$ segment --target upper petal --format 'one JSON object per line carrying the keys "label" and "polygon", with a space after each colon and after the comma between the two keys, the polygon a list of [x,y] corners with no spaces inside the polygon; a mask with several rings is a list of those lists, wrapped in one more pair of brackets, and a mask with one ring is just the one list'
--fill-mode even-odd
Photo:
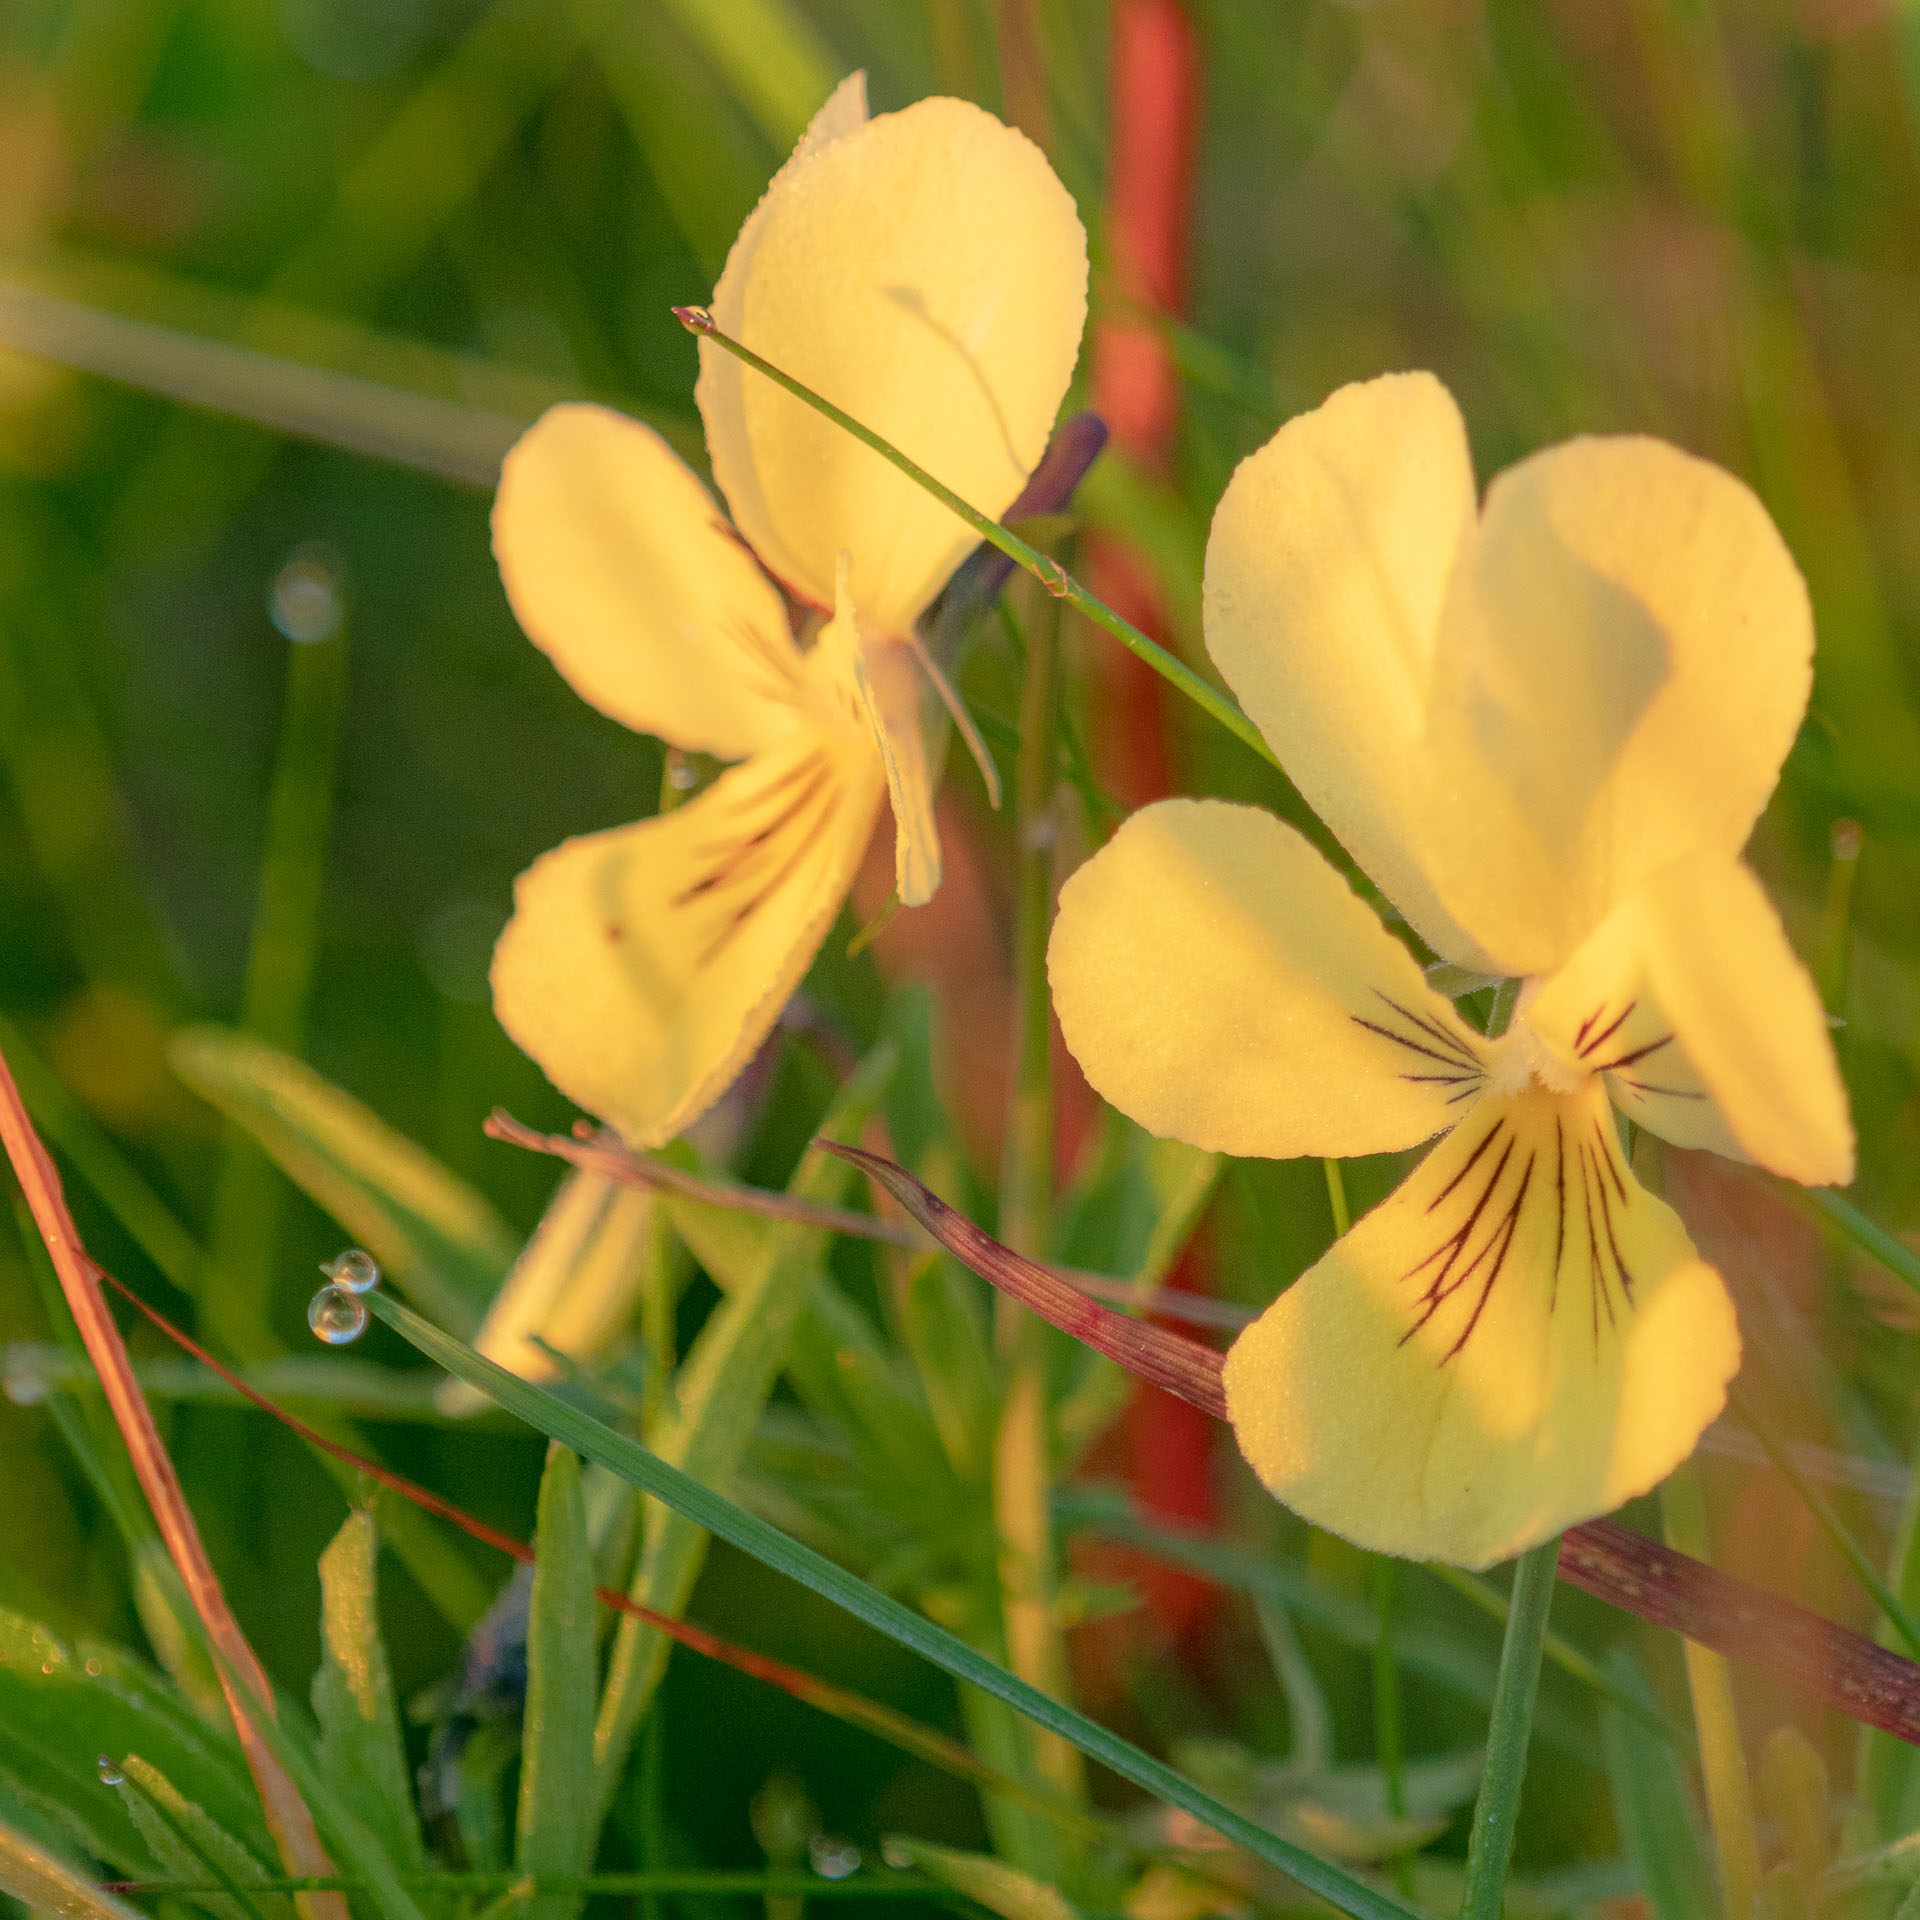
{"label": "upper petal", "polygon": [[1361,1154],[1407,1148],[1453,1122],[1483,1081],[1483,1043],[1426,984],[1417,964],[1305,838],[1261,809],[1212,801],[1171,800],[1137,812],[1062,888],[1048,959],[1054,1002],[1068,1046],[1101,1096],[1150,1130],[1212,1151],[1276,1157]]}
{"label": "upper petal", "polygon": [[1731,474],[1655,439],[1576,439],[1525,461],[1496,479],[1448,600],[1433,668],[1426,865],[1448,905],[1510,972],[1542,972],[1560,963],[1621,898],[1652,873],[1700,847],[1736,854],[1769,796],[1809,698],[1813,633],[1805,585],[1762,504]]}
{"label": "upper petal", "polygon": [[1597,1085],[1568,1098],[1537,1090],[1480,1103],[1393,1195],[1366,1216],[1236,1341],[1224,1368],[1229,1409],[1242,1450],[1268,1489],[1311,1522],[1376,1551],[1476,1567],[1506,1558],[1651,1488],[1684,1458],[1721,1408],[1741,1347],[1733,1306],[1719,1275],[1698,1258],[1676,1214],[1638,1185],[1622,1159],[1605,1099]]}
{"label": "upper petal", "polygon": [[1603,1074],[1620,1110],[1664,1139],[1752,1161],[1805,1185],[1848,1184],[1854,1175],[1854,1136],[1827,1024],[1814,984],[1793,953],[1776,914],[1750,870],[1722,854],[1706,853],[1673,864],[1629,895],[1542,990],[1523,1018],[1567,1064]]}
{"label": "upper petal", "polygon": [[632,826],[570,840],[535,863],[515,884],[515,913],[496,948],[492,976],[495,1012],[510,1035],[572,1100],[612,1123],[636,1146],[672,1139],[720,1095],[770,1030],[837,914],[870,833],[883,788],[877,755],[855,734],[856,750],[811,732],[758,755],[670,814]]}
{"label": "upper petal", "polygon": [[1475,486],[1464,424],[1446,389],[1430,374],[1409,372],[1342,388],[1317,409],[1291,421],[1235,471],[1213,519],[1205,560],[1204,623],[1211,657],[1305,799],[1432,948],[1464,964],[1495,965],[1440,901],[1422,864],[1420,751],[1425,732],[1431,663],[1448,581],[1475,519]]}
{"label": "upper petal", "polygon": [[704,487],[653,429],[604,407],[566,403],[546,412],[507,454],[493,511],[493,545],[510,601],[523,628],[583,697],[612,718],[686,748],[740,759],[789,729],[801,670],[780,594],[733,533]]}
{"label": "upper petal", "polygon": [[[1007,508],[1040,458],[1077,357],[1086,306],[1086,239],[1070,197],[1028,139],[967,102],[936,98],[870,121],[794,158],[776,179],[731,254],[712,303],[718,325],[901,449],[990,518]],[[775,572],[816,605],[832,607],[837,554],[853,554],[853,597],[864,619],[887,632],[906,629],[975,541],[963,522],[863,444],[710,342],[702,342],[698,394],[716,479],[745,535]]]}

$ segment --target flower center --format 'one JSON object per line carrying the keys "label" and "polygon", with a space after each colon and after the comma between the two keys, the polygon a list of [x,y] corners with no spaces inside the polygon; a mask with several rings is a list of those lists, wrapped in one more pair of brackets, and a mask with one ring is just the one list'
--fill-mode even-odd
{"label": "flower center", "polygon": [[1514,1096],[1536,1085],[1556,1095],[1578,1094],[1594,1077],[1587,1068],[1567,1062],[1548,1048],[1528,1022],[1526,1010],[1541,983],[1537,977],[1524,983],[1511,1025],[1505,1034],[1487,1044],[1487,1094],[1496,1097]]}

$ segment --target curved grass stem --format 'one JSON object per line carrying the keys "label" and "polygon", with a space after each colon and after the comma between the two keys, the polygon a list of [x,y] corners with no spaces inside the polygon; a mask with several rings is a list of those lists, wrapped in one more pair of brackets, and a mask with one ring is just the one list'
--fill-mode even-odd
{"label": "curved grass stem", "polygon": [[872,430],[741,343],[720,331],[706,308],[675,307],[672,312],[689,331],[727,351],[855,437],[944,504],[982,538],[1035,577],[1050,594],[1072,606],[1097,627],[1120,642],[1264,760],[1277,767],[1279,762],[1249,717],[1207,681],[1094,596],[1054,560],[986,516]]}

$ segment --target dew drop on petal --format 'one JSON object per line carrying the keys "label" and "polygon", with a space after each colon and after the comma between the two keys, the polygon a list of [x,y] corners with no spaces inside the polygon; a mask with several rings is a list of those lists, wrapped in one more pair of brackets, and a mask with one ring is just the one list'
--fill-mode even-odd
{"label": "dew drop on petal", "polygon": [[809,1855],[812,1869],[818,1876],[831,1880],[845,1879],[857,1871],[863,1862],[860,1848],[848,1839],[817,1832],[809,1841]]}
{"label": "dew drop on petal", "polygon": [[365,1330],[369,1315],[365,1303],[357,1294],[337,1285],[330,1285],[318,1290],[310,1303],[307,1316],[309,1327],[322,1342],[335,1346],[351,1343]]}
{"label": "dew drop on petal", "polygon": [[117,1787],[123,1784],[126,1777],[122,1768],[105,1753],[98,1755],[97,1766],[99,1778],[102,1784],[109,1787]]}
{"label": "dew drop on petal", "polygon": [[321,1271],[329,1276],[336,1286],[355,1294],[365,1293],[378,1285],[382,1276],[380,1267],[370,1254],[359,1248],[352,1248],[342,1253],[331,1262],[322,1265]]}

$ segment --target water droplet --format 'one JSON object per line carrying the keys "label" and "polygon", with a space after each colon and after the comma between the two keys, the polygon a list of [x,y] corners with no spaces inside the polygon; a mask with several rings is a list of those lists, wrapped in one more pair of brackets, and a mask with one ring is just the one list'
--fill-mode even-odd
{"label": "water droplet", "polygon": [[48,1398],[49,1384],[42,1357],[27,1347],[15,1346],[6,1350],[4,1369],[0,1374],[0,1390],[12,1405],[29,1408],[42,1403]]}
{"label": "water droplet", "polygon": [[109,1787],[117,1787],[124,1784],[126,1776],[123,1769],[105,1753],[98,1755],[97,1765],[98,1773],[101,1783]]}
{"label": "water droplet", "polygon": [[314,1294],[308,1310],[308,1326],[322,1342],[335,1346],[347,1344],[357,1339],[366,1327],[369,1315],[365,1303],[357,1294],[337,1285],[327,1285]]}
{"label": "water droplet", "polygon": [[681,792],[689,791],[698,783],[699,770],[690,757],[679,748],[668,748],[665,767],[667,783],[675,790]]}
{"label": "water droplet", "polygon": [[102,1662],[96,1657],[89,1657],[85,1662],[85,1671],[91,1677],[98,1677],[102,1671]]}
{"label": "water droplet", "polygon": [[817,1832],[809,1841],[809,1856],[813,1870],[818,1876],[831,1880],[845,1879],[858,1871],[862,1863],[861,1849],[850,1840]]}
{"label": "water droplet", "polygon": [[882,1842],[882,1857],[887,1866],[897,1871],[907,1871],[914,1865],[914,1858],[910,1849],[896,1836],[888,1836]]}
{"label": "water droplet", "polygon": [[370,1254],[359,1248],[352,1248],[342,1253],[331,1262],[322,1265],[321,1271],[329,1276],[337,1286],[355,1294],[368,1292],[378,1285],[382,1276],[380,1267]]}
{"label": "water droplet", "polygon": [[1830,830],[1830,844],[1832,859],[1849,863],[1859,857],[1863,840],[1863,829],[1858,821],[1846,817],[1833,821]]}
{"label": "water droplet", "polygon": [[343,612],[334,555],[326,547],[312,543],[297,550],[275,578],[269,598],[269,608],[273,623],[286,639],[299,643],[313,643],[328,639],[340,628]]}

